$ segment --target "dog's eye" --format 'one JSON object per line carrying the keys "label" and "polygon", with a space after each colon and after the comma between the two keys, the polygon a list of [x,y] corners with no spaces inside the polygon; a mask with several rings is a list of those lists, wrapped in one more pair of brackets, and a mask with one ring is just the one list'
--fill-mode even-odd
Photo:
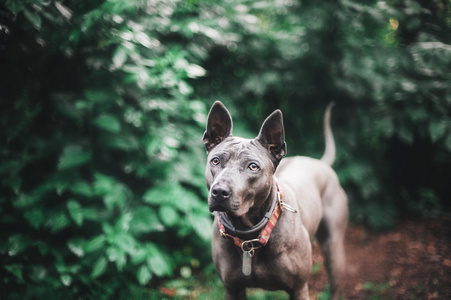
{"label": "dog's eye", "polygon": [[259,167],[256,163],[252,163],[247,167],[252,171],[256,171],[260,168]]}
{"label": "dog's eye", "polygon": [[216,157],[212,159],[211,162],[212,165],[219,165],[220,161],[219,158]]}

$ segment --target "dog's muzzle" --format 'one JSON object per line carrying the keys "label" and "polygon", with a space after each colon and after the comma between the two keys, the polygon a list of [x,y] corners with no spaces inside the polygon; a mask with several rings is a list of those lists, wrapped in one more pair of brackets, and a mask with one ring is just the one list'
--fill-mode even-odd
{"label": "dog's muzzle", "polygon": [[229,200],[231,196],[232,193],[230,189],[216,185],[211,188],[210,195],[210,204],[209,206],[210,212],[217,211],[227,211],[230,209],[230,205]]}

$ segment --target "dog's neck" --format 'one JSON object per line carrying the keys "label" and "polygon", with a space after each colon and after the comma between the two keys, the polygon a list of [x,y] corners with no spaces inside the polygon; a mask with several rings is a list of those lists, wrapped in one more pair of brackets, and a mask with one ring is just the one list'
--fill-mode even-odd
{"label": "dog's neck", "polygon": [[270,209],[277,196],[277,187],[275,181],[273,181],[269,195],[265,200],[261,202],[261,205],[252,207],[249,210],[246,214],[240,217],[235,217],[228,213],[227,212],[227,217],[237,229],[241,229],[241,230],[245,229],[250,228],[259,223],[264,217]]}

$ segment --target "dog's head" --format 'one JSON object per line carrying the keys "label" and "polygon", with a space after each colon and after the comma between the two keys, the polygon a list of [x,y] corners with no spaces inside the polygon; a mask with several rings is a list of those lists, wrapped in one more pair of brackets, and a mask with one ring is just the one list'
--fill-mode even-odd
{"label": "dog's head", "polygon": [[205,173],[206,182],[209,190],[208,202],[210,211],[225,211],[236,217],[240,217],[247,213],[252,208],[259,208],[269,196],[273,184],[272,177],[280,161],[286,153],[286,144],[284,138],[284,131],[282,114],[280,110],[275,110],[264,122],[256,139],[246,139],[232,136],[233,123],[229,112],[221,102],[217,101],[213,104],[208,117],[206,129],[203,137],[203,141],[208,153],[208,160]]}

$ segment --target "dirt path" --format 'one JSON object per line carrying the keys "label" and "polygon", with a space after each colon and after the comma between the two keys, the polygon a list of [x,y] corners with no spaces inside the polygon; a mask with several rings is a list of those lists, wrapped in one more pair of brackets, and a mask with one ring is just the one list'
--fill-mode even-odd
{"label": "dirt path", "polygon": [[[347,275],[343,283],[343,291],[347,299],[451,299],[451,217],[431,220],[419,220],[411,219],[400,222],[393,231],[381,232],[368,231],[364,227],[352,225],[348,228],[346,239],[347,260],[348,264]],[[309,283],[311,295],[320,292],[324,287],[327,281],[325,272],[323,267],[312,276]],[[322,258],[319,247],[315,242],[314,249],[314,264],[322,264]]]}

